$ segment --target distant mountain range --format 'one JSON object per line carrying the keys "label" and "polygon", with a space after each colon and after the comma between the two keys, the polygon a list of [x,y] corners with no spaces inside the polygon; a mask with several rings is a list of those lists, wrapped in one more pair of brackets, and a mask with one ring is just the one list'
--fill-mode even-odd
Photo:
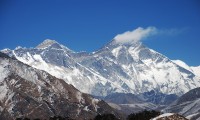
{"label": "distant mountain range", "polygon": [[33,67],[38,69],[43,70],[56,77],[65,80],[66,83],[71,84],[82,92],[90,94],[97,96],[106,96],[113,93],[127,93],[138,94],[151,91],[151,90],[158,91],[164,94],[175,94],[179,96],[187,92],[192,89],[200,86],[199,67],[190,67],[183,62],[179,60],[174,61],[159,53],[145,46],[141,42],[123,43],[119,43],[115,40],[113,40],[109,43],[100,49],[96,51],[91,53],[81,52],[75,52],[53,40],[46,40],[34,48],[26,48],[18,47],[14,50],[5,49],[1,51],[12,57],[14,57],[20,61]]}
{"label": "distant mountain range", "polygon": [[[82,52],[75,52],[53,40],[47,39],[36,47],[34,48],[28,48],[18,47],[14,50],[6,49],[1,50],[0,57],[0,106],[1,118],[11,118],[28,116],[35,119],[35,115],[40,118],[45,118],[48,116],[60,115],[65,117],[74,118],[84,118],[88,119],[93,117],[98,114],[108,113],[112,113],[120,117],[119,112],[123,112],[128,114],[141,111],[145,109],[155,109],[160,110],[164,108],[165,111],[169,111],[179,113],[185,116],[194,114],[197,116],[199,115],[198,111],[192,110],[191,106],[196,106],[198,109],[198,99],[192,102],[184,97],[186,92],[196,88],[200,87],[200,66],[195,67],[191,67],[182,61],[178,60],[171,60],[165,56],[147,47],[140,42],[136,42],[122,43],[118,42],[114,39],[100,49],[92,53]],[[100,100],[95,98],[99,98],[105,100],[108,104]],[[185,100],[184,105],[179,101]],[[195,94],[191,94],[190,97],[196,96]],[[89,95],[88,94],[96,97],[94,98]],[[187,109],[189,105],[191,109]],[[170,105],[168,108],[164,107]],[[117,113],[114,109],[118,111]],[[64,114],[64,112],[69,114]]]}

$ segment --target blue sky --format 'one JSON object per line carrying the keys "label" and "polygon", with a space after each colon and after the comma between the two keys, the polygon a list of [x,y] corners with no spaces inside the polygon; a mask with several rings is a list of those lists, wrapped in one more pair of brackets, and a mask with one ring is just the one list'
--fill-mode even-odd
{"label": "blue sky", "polygon": [[18,46],[27,47],[34,47],[40,43],[46,38],[53,39],[75,51],[86,51],[91,52],[100,48],[111,40],[117,35],[127,31],[131,31],[140,27],[146,28],[150,26],[154,27],[161,33],[147,38],[142,42],[149,47],[165,55],[171,59],[179,59],[184,61],[188,64],[193,66],[200,65],[200,1],[198,0],[0,0],[0,49],[7,48],[13,49]]}

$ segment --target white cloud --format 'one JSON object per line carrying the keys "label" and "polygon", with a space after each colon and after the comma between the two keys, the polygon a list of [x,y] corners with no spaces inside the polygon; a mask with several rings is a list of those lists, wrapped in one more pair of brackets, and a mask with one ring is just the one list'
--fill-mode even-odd
{"label": "white cloud", "polygon": [[157,29],[154,27],[147,27],[146,29],[141,27],[138,27],[138,28],[132,31],[128,31],[121,34],[119,34],[114,38],[116,43],[126,44],[129,43],[138,42],[149,36],[153,35],[157,33]]}

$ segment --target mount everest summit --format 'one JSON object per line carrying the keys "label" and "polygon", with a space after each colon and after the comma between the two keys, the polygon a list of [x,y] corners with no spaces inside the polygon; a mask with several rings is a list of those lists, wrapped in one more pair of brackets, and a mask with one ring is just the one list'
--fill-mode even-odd
{"label": "mount everest summit", "polygon": [[20,61],[33,67],[38,69],[43,70],[56,77],[62,79],[67,83],[72,85],[76,88],[82,92],[94,95],[95,96],[106,96],[110,94],[117,93],[127,93],[138,94],[154,90],[160,92],[164,94],[174,94],[179,96],[185,93],[194,88],[200,87],[199,67],[189,67],[183,62],[179,60],[174,61],[159,53],[147,47],[140,42],[133,42],[121,43],[114,39],[109,43],[100,49],[96,51],[91,53],[83,52],[75,52],[53,40],[47,39],[36,47],[34,48],[27,48],[17,47],[15,50],[5,49],[1,51],[5,53],[11,57],[13,57]]}

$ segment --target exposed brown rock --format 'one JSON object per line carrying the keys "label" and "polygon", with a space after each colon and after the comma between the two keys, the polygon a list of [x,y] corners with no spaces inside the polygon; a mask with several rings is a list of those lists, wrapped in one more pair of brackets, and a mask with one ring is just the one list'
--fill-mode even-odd
{"label": "exposed brown rock", "polygon": [[[52,116],[61,116],[67,118],[72,118],[78,120],[88,119],[92,119],[99,114],[110,113],[114,114],[119,117],[119,114],[112,109],[108,104],[103,101],[92,98],[90,95],[82,93],[72,86],[66,83],[61,79],[59,79],[43,71],[38,70],[10,58],[0,58],[0,64],[3,61],[8,63],[8,65],[3,67],[7,70],[9,70],[9,74],[0,84],[0,88],[6,87],[6,96],[0,100],[0,119],[8,119],[24,118],[26,117],[32,119],[37,119],[35,118],[44,119],[48,119]],[[27,71],[21,76],[18,74],[23,71]],[[31,75],[35,78],[33,79],[30,77],[25,77]]]}

